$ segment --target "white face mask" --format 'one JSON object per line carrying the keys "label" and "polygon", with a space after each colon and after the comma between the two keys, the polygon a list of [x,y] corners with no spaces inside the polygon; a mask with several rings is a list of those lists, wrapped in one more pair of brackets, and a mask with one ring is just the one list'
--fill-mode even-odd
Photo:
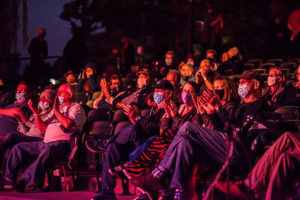
{"label": "white face mask", "polygon": [[276,84],[276,77],[268,77],[268,78],[267,82],[268,86],[272,86]]}
{"label": "white face mask", "polygon": [[168,65],[171,65],[172,63],[172,59],[165,59],[165,63]]}
{"label": "white face mask", "polygon": [[64,97],[60,96],[58,96],[59,105],[65,104],[63,103],[65,102]]}
{"label": "white face mask", "polygon": [[147,85],[147,79],[142,78],[138,78],[137,82],[138,88],[141,88]]}

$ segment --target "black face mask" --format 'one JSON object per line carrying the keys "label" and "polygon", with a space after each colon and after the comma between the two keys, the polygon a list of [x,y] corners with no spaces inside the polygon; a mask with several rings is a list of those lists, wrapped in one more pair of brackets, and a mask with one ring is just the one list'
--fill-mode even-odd
{"label": "black face mask", "polygon": [[225,93],[224,89],[220,89],[222,90],[215,90],[215,95],[216,93],[219,97],[221,101],[222,100],[224,96],[224,92]]}

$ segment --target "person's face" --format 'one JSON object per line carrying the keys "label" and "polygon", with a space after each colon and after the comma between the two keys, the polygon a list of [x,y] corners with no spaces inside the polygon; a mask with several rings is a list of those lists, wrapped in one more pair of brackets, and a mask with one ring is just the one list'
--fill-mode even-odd
{"label": "person's face", "polygon": [[209,64],[205,62],[201,62],[200,66],[200,70],[201,69],[206,72],[209,72],[211,68]]}
{"label": "person's face", "polygon": [[191,69],[187,66],[182,66],[181,71],[181,75],[184,76],[191,76],[192,74],[192,73]]}
{"label": "person's face", "polygon": [[167,65],[171,65],[173,61],[173,56],[170,54],[166,54],[165,57],[165,62]]}
{"label": "person's face", "polygon": [[115,89],[119,90],[119,89],[121,85],[121,83],[119,79],[112,79],[110,84],[110,88],[111,90]]}
{"label": "person's face", "polygon": [[225,88],[225,86],[223,82],[224,81],[218,80],[216,80],[213,85],[214,90],[221,90]]}
{"label": "person's face", "polygon": [[38,31],[38,36],[44,37],[46,34],[46,30],[42,28],[41,27]]}
{"label": "person's face", "polygon": [[276,80],[276,84],[281,83],[283,81],[283,77],[281,72],[279,70],[275,69],[270,69],[269,72],[268,76],[271,78],[275,78]]}
{"label": "person's face", "polygon": [[182,94],[186,93],[190,94],[190,95],[195,97],[196,95],[196,94],[195,90],[193,86],[189,84],[185,84],[182,90]]}
{"label": "person's face", "polygon": [[137,84],[138,88],[141,88],[147,85],[149,81],[149,77],[144,74],[140,74],[137,80]]}
{"label": "person's face", "polygon": [[65,102],[70,102],[71,100],[71,94],[69,92],[69,88],[65,85],[61,85],[58,90],[58,96],[63,97]]}
{"label": "person's face", "polygon": [[88,79],[91,75],[93,75],[94,71],[92,68],[88,67],[86,69],[86,75]]}
{"label": "person's face", "polygon": [[214,54],[210,52],[206,54],[206,58],[208,59],[212,59],[213,60],[214,58]]}
{"label": "person's face", "polygon": [[169,97],[169,94],[167,89],[156,89],[155,87],[154,92],[157,93],[163,94],[162,95],[164,99],[164,100]]}
{"label": "person's face", "polygon": [[172,73],[168,73],[166,77],[167,80],[175,87],[176,87],[178,83],[178,79],[176,75]]}
{"label": "person's face", "polygon": [[249,92],[250,94],[254,89],[254,87],[255,81],[252,79],[253,80],[241,79],[239,80],[239,84],[245,85],[246,84],[247,85],[247,89]]}
{"label": "person's face", "polygon": [[76,78],[74,74],[70,74],[66,76],[66,82],[68,83],[72,83],[76,82]]}
{"label": "person's face", "polygon": [[28,86],[24,84],[19,84],[21,85],[18,85],[16,92],[16,94],[20,94],[23,93],[25,97],[25,101],[26,100],[29,98],[30,94],[29,95],[29,90]]}

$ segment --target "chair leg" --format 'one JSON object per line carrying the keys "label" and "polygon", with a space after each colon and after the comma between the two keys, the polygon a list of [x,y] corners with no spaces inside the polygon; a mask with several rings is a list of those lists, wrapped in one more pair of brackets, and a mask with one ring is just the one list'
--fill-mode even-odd
{"label": "chair leg", "polygon": [[100,180],[99,171],[100,166],[99,165],[99,157],[100,157],[99,153],[95,153],[95,163],[96,177],[97,182],[98,190],[97,192],[101,191],[101,184]]}
{"label": "chair leg", "polygon": [[122,191],[123,189],[122,195],[131,195],[130,191],[129,190],[129,180],[127,178],[123,177],[121,179],[122,187]]}

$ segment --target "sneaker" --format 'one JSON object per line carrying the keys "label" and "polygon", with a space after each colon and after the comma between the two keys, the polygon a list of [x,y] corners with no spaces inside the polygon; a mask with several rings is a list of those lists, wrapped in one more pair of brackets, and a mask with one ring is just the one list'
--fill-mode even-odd
{"label": "sneaker", "polygon": [[25,180],[23,179],[18,180],[13,186],[13,189],[17,191],[22,193],[25,192],[26,184]]}
{"label": "sneaker", "polygon": [[100,192],[95,196],[93,198],[92,196],[91,200],[117,200],[116,196],[114,192],[110,192],[105,190]]}
{"label": "sneaker", "polygon": [[151,200],[153,199],[157,200],[159,196],[159,191],[165,189],[165,187],[161,180],[156,178],[151,174],[153,173],[148,173],[147,175],[143,176],[141,176],[130,179],[131,183],[137,187],[138,187],[145,193],[146,193]]}

